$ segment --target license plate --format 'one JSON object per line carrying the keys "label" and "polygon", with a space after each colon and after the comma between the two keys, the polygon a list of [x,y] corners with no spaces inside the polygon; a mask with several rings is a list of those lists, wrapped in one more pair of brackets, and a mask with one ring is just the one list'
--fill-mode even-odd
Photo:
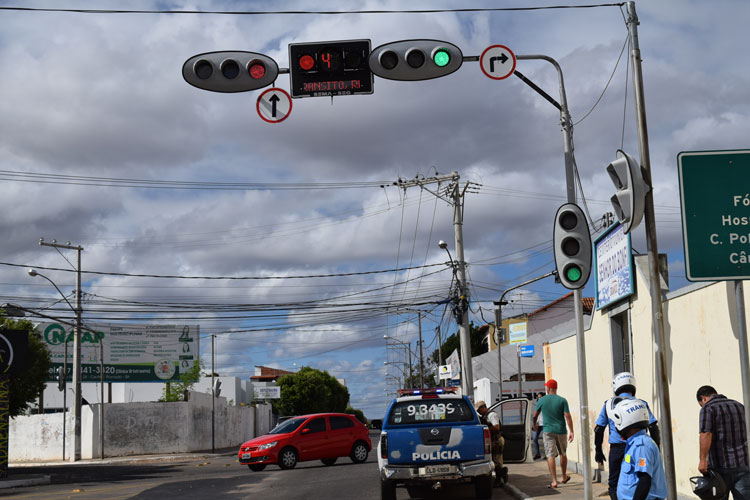
{"label": "license plate", "polygon": [[438,465],[427,466],[419,469],[420,475],[445,474],[454,473],[456,470],[455,466],[447,464],[442,464]]}
{"label": "license plate", "polygon": [[252,454],[250,453],[243,453],[242,455],[242,459],[250,459],[252,456]]}

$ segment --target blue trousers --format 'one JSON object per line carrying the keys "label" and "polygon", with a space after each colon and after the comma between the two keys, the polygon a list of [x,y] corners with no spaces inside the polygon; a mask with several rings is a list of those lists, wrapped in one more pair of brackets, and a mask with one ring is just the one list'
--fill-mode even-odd
{"label": "blue trousers", "polygon": [[539,439],[543,431],[543,426],[538,426],[536,431],[533,432],[532,439],[532,449],[534,457],[540,456]]}
{"label": "blue trousers", "polygon": [[729,489],[732,493],[732,498],[735,500],[750,500],[750,470],[746,467],[741,468],[731,469],[721,469],[717,468],[716,470],[724,479]]}

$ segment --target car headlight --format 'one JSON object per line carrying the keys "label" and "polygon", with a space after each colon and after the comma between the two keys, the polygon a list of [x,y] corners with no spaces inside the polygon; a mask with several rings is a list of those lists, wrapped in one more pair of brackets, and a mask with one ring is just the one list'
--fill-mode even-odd
{"label": "car headlight", "polygon": [[274,441],[274,442],[267,443],[259,446],[258,449],[259,450],[265,450],[273,447],[277,445],[278,441]]}

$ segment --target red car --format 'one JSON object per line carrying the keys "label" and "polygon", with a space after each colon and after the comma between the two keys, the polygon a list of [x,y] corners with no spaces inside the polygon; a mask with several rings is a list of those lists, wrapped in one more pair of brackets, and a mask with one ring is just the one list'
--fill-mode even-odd
{"label": "red car", "polygon": [[262,471],[268,464],[276,464],[283,469],[293,469],[298,462],[317,460],[328,466],[333,465],[339,457],[350,457],[354,463],[364,463],[367,459],[372,446],[368,430],[353,414],[325,413],[293,417],[280,424],[266,435],[255,438],[242,444],[238,453],[239,463],[247,465],[253,471]]}

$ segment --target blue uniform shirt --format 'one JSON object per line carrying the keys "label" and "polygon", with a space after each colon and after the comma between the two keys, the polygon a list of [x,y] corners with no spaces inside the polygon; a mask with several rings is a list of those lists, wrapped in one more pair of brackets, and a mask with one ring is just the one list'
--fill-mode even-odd
{"label": "blue uniform shirt", "polygon": [[[608,417],[606,409],[609,400],[604,403],[604,404],[595,424],[602,427],[609,426],[609,435],[608,442],[611,444],[621,444],[626,442],[619,434],[612,419]],[[649,412],[649,425],[657,422],[648,405],[645,401],[643,401]],[[622,392],[618,397],[625,399],[638,399],[626,392]]]}
{"label": "blue uniform shirt", "polygon": [[647,434],[644,428],[628,438],[619,478],[617,490],[617,498],[621,500],[628,500],[633,498],[638,482],[638,472],[644,472],[651,476],[652,482],[647,499],[665,499],[667,495],[666,479],[659,450],[655,443]]}

